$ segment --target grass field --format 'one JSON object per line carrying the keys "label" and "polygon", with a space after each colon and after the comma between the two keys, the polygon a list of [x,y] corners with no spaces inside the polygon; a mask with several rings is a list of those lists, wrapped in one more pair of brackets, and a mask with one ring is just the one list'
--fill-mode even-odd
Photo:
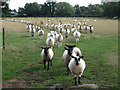
{"label": "grass field", "polygon": [[[3,88],[48,88],[54,85],[55,84],[61,84],[57,87],[60,88],[69,88],[74,85],[73,75],[66,76],[66,67],[64,62],[62,58],[62,55],[64,51],[64,48],[65,44],[75,44],[81,49],[85,61],[87,66],[85,72],[83,73],[82,80],[82,84],[94,84],[98,85],[99,88],[106,88],[117,89],[119,88],[118,83],[118,25],[118,21],[116,20],[103,19],[95,18],[89,18],[90,20],[87,24],[92,24],[94,27],[94,32],[93,34],[87,33],[82,33],[79,43],[76,44],[72,34],[70,36],[68,39],[64,38],[64,40],[63,44],[61,48],[59,48],[55,45],[53,49],[54,53],[53,62],[53,66],[49,68],[51,69],[49,71],[45,70],[44,71],[43,64],[41,57],[41,46],[46,46],[45,42],[46,40],[46,35],[50,30],[51,29],[46,29],[45,25],[47,21],[48,18],[16,18],[19,20],[23,19],[32,21],[33,23],[38,24],[42,27],[45,32],[45,34],[42,40],[38,37],[37,33],[36,32],[35,37],[32,38],[30,33],[26,32],[26,24],[24,24],[17,22],[11,22],[7,21],[3,22],[2,27],[4,27],[6,32],[5,33],[5,38],[6,50],[2,50],[2,78]],[[74,23],[73,20],[75,19],[79,21],[85,19],[83,18],[50,18],[52,23],[53,22],[57,24],[59,20],[64,23]],[[44,23],[42,26],[40,23],[41,19],[42,21],[43,19]],[[82,88],[84,87],[80,87],[76,86],[73,88]],[[88,86],[87,86],[83,88],[92,88]],[[96,21],[98,22],[93,22],[94,19],[98,20]]]}

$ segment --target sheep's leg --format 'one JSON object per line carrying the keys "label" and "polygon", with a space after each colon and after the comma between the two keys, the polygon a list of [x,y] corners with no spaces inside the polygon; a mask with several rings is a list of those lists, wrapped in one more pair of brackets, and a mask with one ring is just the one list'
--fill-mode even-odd
{"label": "sheep's leg", "polygon": [[51,60],[51,67],[52,65],[52,58]]}
{"label": "sheep's leg", "polygon": [[74,75],[75,85],[77,85],[77,77],[78,76]]}
{"label": "sheep's leg", "polygon": [[81,77],[83,73],[83,72],[79,75],[78,82],[80,85],[81,83]]}
{"label": "sheep's leg", "polygon": [[48,60],[48,69],[46,70],[49,70],[49,61],[51,60]]}
{"label": "sheep's leg", "polygon": [[44,67],[46,70],[46,61],[44,59]]}
{"label": "sheep's leg", "polygon": [[78,83],[81,84],[81,77],[78,78]]}
{"label": "sheep's leg", "polygon": [[68,64],[66,64],[67,68],[67,75],[69,75],[69,69]]}

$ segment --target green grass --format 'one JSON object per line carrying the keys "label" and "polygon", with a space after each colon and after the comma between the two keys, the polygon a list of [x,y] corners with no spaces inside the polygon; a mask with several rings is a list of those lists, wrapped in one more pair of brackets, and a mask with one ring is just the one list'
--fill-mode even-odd
{"label": "green grass", "polygon": [[[61,87],[66,88],[71,86],[74,85],[73,75],[67,76],[66,73],[66,67],[62,58],[62,55],[64,51],[64,47],[66,43],[69,44],[75,44],[81,49],[85,61],[87,66],[85,71],[83,74],[82,79],[82,83],[85,84],[89,83],[93,83],[97,84],[100,88],[119,88],[118,85],[118,70],[117,65],[112,65],[112,64],[106,55],[109,55],[109,53],[113,53],[113,55],[118,52],[118,40],[117,36],[101,35],[97,35],[83,34],[80,39],[80,42],[76,44],[75,41],[72,37],[71,35],[70,38],[72,39],[65,39],[63,44],[61,48],[59,48],[55,45],[53,49],[54,53],[53,62],[53,66],[51,67],[50,65],[50,70],[48,71],[43,68],[43,64],[39,64],[39,62],[42,63],[41,54],[41,49],[40,47],[45,45],[46,35],[44,36],[42,40],[37,36],[37,33],[33,39],[29,33],[8,33],[6,31],[6,49],[7,50],[3,51],[2,58],[3,58],[2,65],[2,73],[3,83],[7,80],[17,78],[15,79],[21,80],[25,80],[27,84],[28,86],[28,83],[31,87],[40,88],[47,88],[57,83],[62,83],[62,86],[58,86],[61,88]],[[15,84],[14,82],[11,84]],[[85,87],[88,88],[90,87]]]}

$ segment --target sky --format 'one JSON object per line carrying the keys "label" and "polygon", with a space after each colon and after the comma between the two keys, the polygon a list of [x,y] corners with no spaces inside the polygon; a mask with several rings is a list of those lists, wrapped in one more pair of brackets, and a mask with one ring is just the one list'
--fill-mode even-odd
{"label": "sky", "polygon": [[[17,12],[19,7],[24,7],[26,3],[30,3],[37,2],[39,4],[45,4],[43,3],[47,1],[45,0],[10,0],[9,4],[9,8],[13,10],[14,8],[15,10],[16,8]],[[79,4],[81,6],[87,6],[91,3],[92,4],[100,4],[101,2],[101,0],[55,0],[58,2],[67,2],[71,4],[69,5],[75,6],[73,5]]]}

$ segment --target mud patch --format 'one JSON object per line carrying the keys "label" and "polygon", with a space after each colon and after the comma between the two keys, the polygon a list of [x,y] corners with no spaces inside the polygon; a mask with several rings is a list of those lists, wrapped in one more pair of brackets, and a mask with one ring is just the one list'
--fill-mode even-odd
{"label": "mud patch", "polygon": [[[2,85],[2,88],[26,88],[27,86],[26,82],[23,80],[11,79],[10,80],[6,80]],[[14,82],[14,83],[13,84],[13,82]]]}

